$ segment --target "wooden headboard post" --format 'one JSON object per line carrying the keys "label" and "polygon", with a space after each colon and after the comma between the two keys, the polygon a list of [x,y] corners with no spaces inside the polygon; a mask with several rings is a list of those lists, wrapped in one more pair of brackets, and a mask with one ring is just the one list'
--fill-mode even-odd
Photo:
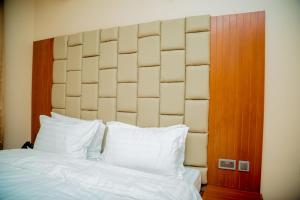
{"label": "wooden headboard post", "polygon": [[[262,156],[263,121],[264,105],[264,83],[265,33],[265,13],[263,12],[256,12],[212,17],[211,26],[211,60],[210,83],[210,105],[208,159],[208,183],[212,185],[260,193],[261,162]],[[243,160],[250,161],[250,172],[235,171],[218,169],[218,158],[235,159],[238,168],[238,160]]]}
{"label": "wooden headboard post", "polygon": [[40,126],[39,119],[39,115],[43,114],[45,115],[49,115],[52,109],[51,104],[52,75],[53,73],[53,38],[49,39],[36,41],[33,44],[33,53],[32,76],[32,102],[31,125],[31,142],[34,143],[37,134]]}

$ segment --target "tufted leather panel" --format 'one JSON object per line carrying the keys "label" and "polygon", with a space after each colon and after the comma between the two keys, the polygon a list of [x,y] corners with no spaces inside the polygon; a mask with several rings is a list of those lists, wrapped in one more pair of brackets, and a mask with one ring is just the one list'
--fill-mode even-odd
{"label": "tufted leather panel", "polygon": [[67,64],[66,60],[55,60],[53,63],[53,83],[65,83],[66,81],[66,66]]}
{"label": "tufted leather panel", "polygon": [[157,67],[140,67],[138,70],[138,97],[159,97],[160,75],[160,68],[159,66]]}
{"label": "tufted leather panel", "polygon": [[53,52],[53,56],[55,60],[62,59],[66,59],[67,57],[67,45],[68,37],[66,36],[58,36],[60,37],[55,37],[54,40]]}
{"label": "tufted leather panel", "polygon": [[171,51],[162,51],[161,54],[161,82],[175,82],[179,81],[183,82],[185,79],[185,51],[183,50],[175,50]]}
{"label": "tufted leather panel", "polygon": [[80,45],[72,47],[68,47],[67,65],[67,71],[74,70],[81,70],[82,58],[82,46]]}
{"label": "tufted leather panel", "polygon": [[76,33],[78,34],[73,34],[69,36],[68,42],[68,46],[72,46],[81,45],[83,42],[83,33]]}
{"label": "tufted leather panel", "polygon": [[116,120],[116,98],[99,98],[98,103],[98,118],[102,119],[105,122],[112,121]]}
{"label": "tufted leather panel", "polygon": [[67,96],[81,96],[81,72],[79,71],[68,71],[67,74],[67,82],[66,87],[67,85],[66,92]]}
{"label": "tufted leather panel", "polygon": [[80,118],[80,110],[81,112],[80,105],[80,97],[66,97],[66,115],[70,116],[71,117]]}
{"label": "tufted leather panel", "polygon": [[103,70],[99,70],[99,96],[102,97],[116,97],[116,93],[117,83],[116,84],[117,78],[117,69],[107,69]]}
{"label": "tufted leather panel", "polygon": [[93,57],[89,57],[83,58],[82,63],[82,83],[98,83],[99,77],[98,79],[98,75],[99,57],[97,56]]}
{"label": "tufted leather panel", "polygon": [[84,57],[88,56],[92,56],[99,55],[99,30],[93,30],[95,31],[91,31],[85,32],[83,34],[83,51],[82,56]]}
{"label": "tufted leather panel", "polygon": [[137,114],[136,113],[122,112],[117,112],[117,121],[124,122],[124,123],[133,124],[133,125],[136,124],[136,118]]}
{"label": "tufted leather panel", "polygon": [[139,98],[138,101],[138,109],[137,124],[138,126],[147,127],[158,127],[159,125],[159,98]]}
{"label": "tufted leather panel", "polygon": [[179,124],[183,124],[184,122],[183,118],[184,119],[183,115],[160,115],[160,125],[161,127],[165,127],[174,125]]}
{"label": "tufted leather panel", "polygon": [[208,15],[205,15],[201,16],[195,16],[187,17],[186,20],[186,32],[192,32],[209,31],[210,29],[210,16]]}
{"label": "tufted leather panel", "polygon": [[160,21],[153,21],[155,22],[151,22],[139,24],[139,28],[138,37],[144,37],[149,36],[160,35]]}
{"label": "tufted leather panel", "polygon": [[93,120],[97,118],[97,111],[90,111],[82,110],[81,113],[81,118],[87,120]]}
{"label": "tufted leather panel", "polygon": [[118,27],[112,27],[114,28],[103,29],[101,32],[101,42],[104,42],[116,40],[118,39]]}
{"label": "tufted leather panel", "polygon": [[129,25],[131,26],[120,27],[119,30],[119,53],[130,53],[137,52],[137,41],[138,25]]}
{"label": "tufted leather panel", "polygon": [[161,45],[161,49],[164,50],[184,49],[185,49],[185,19],[176,19],[172,20],[162,21],[161,26],[162,32]]}
{"label": "tufted leather panel", "polygon": [[160,84],[161,88],[160,105],[160,113],[163,114],[168,114],[183,115],[184,113],[184,82],[176,82],[174,83],[162,83]]}
{"label": "tufted leather panel", "polygon": [[119,64],[118,65],[118,82],[137,82],[137,54],[135,53],[131,53],[133,54],[119,54],[118,59]]}
{"label": "tufted leather panel", "polygon": [[88,110],[93,110],[97,111],[98,107],[98,85],[96,84],[82,84],[82,88],[81,103],[81,109]]}
{"label": "tufted leather panel", "polygon": [[116,68],[117,66],[117,42],[115,41],[108,41],[110,42],[105,42],[100,44],[100,69],[111,68]]}
{"label": "tufted leather panel", "polygon": [[118,111],[127,112],[136,112],[137,110],[137,84],[135,83],[120,83],[118,84],[117,95],[117,109]]}
{"label": "tufted leather panel", "polygon": [[201,167],[202,183],[206,183],[207,160],[208,121],[209,99],[209,75],[210,53],[210,16],[194,16],[186,18],[162,21],[157,21],[121,27],[116,27],[79,33],[67,36],[55,37],[54,42],[54,54],[52,100],[53,111],[75,117],[86,119],[100,118],[106,122],[116,120],[144,127],[163,127],[183,123],[190,127],[186,143],[186,150],[185,165]]}
{"label": "tufted leather panel", "polygon": [[209,32],[198,32],[196,33],[187,33],[186,36],[186,64],[189,65],[198,65],[209,64],[210,62],[210,52],[209,48],[210,44],[210,36]]}
{"label": "tufted leather panel", "polygon": [[160,37],[158,36],[151,36],[147,37],[144,37],[139,39],[138,41],[139,46],[138,51],[139,49],[138,58],[138,62],[139,66],[153,66],[160,65]]}

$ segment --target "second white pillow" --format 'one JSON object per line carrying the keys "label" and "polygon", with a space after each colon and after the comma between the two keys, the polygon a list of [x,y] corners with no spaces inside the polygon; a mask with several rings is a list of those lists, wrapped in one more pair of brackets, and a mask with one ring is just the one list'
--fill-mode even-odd
{"label": "second white pillow", "polygon": [[176,177],[182,177],[184,170],[183,164],[184,160],[185,141],[188,131],[188,127],[184,125],[179,125],[163,128],[141,128],[118,122],[107,122],[108,131],[105,148],[103,154],[103,161],[120,166],[162,175]]}

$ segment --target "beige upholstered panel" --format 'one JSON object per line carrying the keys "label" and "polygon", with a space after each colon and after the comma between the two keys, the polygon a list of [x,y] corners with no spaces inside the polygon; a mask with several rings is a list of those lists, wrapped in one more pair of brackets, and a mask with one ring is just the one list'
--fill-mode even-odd
{"label": "beige upholstered panel", "polygon": [[117,41],[112,41],[108,42],[104,42],[100,44],[100,69],[111,68],[116,68],[117,66]]}
{"label": "beige upholstered panel", "polygon": [[118,84],[117,95],[117,111],[130,112],[136,112],[137,110],[137,84],[135,83],[120,83]]}
{"label": "beige upholstered panel", "polygon": [[117,112],[117,121],[118,121],[134,125],[136,125],[136,113],[122,112]]}
{"label": "beige upholstered panel", "polygon": [[56,37],[54,38],[53,55],[54,59],[66,59],[67,57],[67,44],[68,36],[59,36],[61,37]]}
{"label": "beige upholstered panel", "polygon": [[116,120],[116,98],[99,98],[98,103],[98,118],[102,119],[105,122],[112,121]]}
{"label": "beige upholstered panel", "polygon": [[182,82],[178,82],[180,83],[161,83],[160,86],[161,91],[160,102],[160,113],[163,114],[184,114],[184,83]]}
{"label": "beige upholstered panel", "polygon": [[81,105],[81,109],[88,110],[96,110],[98,109],[97,104],[98,106],[98,84],[82,84],[82,88]]}
{"label": "beige upholstered panel", "polygon": [[97,111],[90,111],[82,110],[81,112],[81,116],[80,118],[87,120],[93,120],[97,119]]}
{"label": "beige upholstered panel", "polygon": [[53,84],[52,87],[52,107],[55,108],[65,108],[65,84]]}
{"label": "beige upholstered panel", "polygon": [[201,16],[195,16],[187,17],[186,20],[186,32],[192,32],[209,31],[210,29],[210,16],[208,15],[205,15]]}
{"label": "beige upholstered panel", "polygon": [[210,42],[210,33],[208,32],[199,32],[197,33],[187,33],[186,36],[186,64],[189,65],[198,65],[209,64],[210,62],[210,52],[209,48]]}
{"label": "beige upholstered panel", "polygon": [[130,54],[119,54],[118,59],[119,64],[118,65],[118,82],[137,82],[137,55],[136,53],[132,53]]}
{"label": "beige upholstered panel", "polygon": [[53,108],[52,111],[53,112],[60,114],[65,115],[65,109],[63,109]]}
{"label": "beige upholstered panel", "polygon": [[82,58],[82,45],[77,45],[79,46],[68,47],[67,70],[81,70]]}
{"label": "beige upholstered panel", "polygon": [[129,26],[121,27],[119,29],[119,53],[130,53],[137,52],[137,39],[138,25],[133,25]]}
{"label": "beige upholstered panel", "polygon": [[137,124],[138,126],[147,127],[159,127],[159,98],[138,98],[138,113]]}
{"label": "beige upholstered panel", "polygon": [[159,97],[160,77],[160,67],[142,67],[138,69],[139,73],[138,74],[138,97]]}
{"label": "beige upholstered panel", "polygon": [[105,122],[115,120],[144,127],[163,127],[178,124],[185,124],[190,127],[186,143],[186,150],[185,165],[200,167],[202,178],[202,183],[207,183],[207,152],[209,97],[210,32],[210,31],[210,16],[195,16],[171,20],[150,22],[134,25],[90,31],[54,38],[54,52],[52,98],[52,111],[74,117],[86,119],[101,119]]}
{"label": "beige upholstered panel", "polygon": [[114,28],[103,29],[101,32],[101,42],[104,42],[116,40],[118,39],[118,27],[112,27]]}
{"label": "beige upholstered panel", "polygon": [[186,98],[189,99],[208,99],[209,97],[209,68],[206,64],[202,66],[188,66],[186,69]]}
{"label": "beige upholstered panel", "polygon": [[189,126],[190,127],[189,131],[194,132],[208,132],[208,118],[209,104],[208,100],[186,100],[185,105],[185,124]]}
{"label": "beige upholstered panel", "polygon": [[94,56],[99,55],[99,30],[93,30],[95,31],[91,31],[85,32],[83,34],[83,51],[82,56],[85,57],[90,56]]}
{"label": "beige upholstered panel", "polygon": [[96,56],[94,57],[87,57],[82,59],[82,83],[97,83],[99,79],[98,76],[98,68],[99,62],[98,64],[99,58],[100,57]]}
{"label": "beige upholstered panel", "polygon": [[138,62],[139,66],[153,66],[160,65],[160,37],[158,36],[151,36],[149,37],[144,37],[139,39],[139,46],[138,51],[139,49],[138,58]]}
{"label": "beige upholstered panel", "polygon": [[138,36],[141,37],[151,36],[156,35],[160,35],[160,22],[158,21],[153,21],[155,22],[151,22],[140,24],[139,25],[139,31]]}
{"label": "beige upholstered panel", "polygon": [[66,95],[69,96],[81,96],[81,72],[79,71],[68,71],[67,74]]}
{"label": "beige upholstered panel", "polygon": [[106,69],[104,70],[99,70],[99,96],[102,97],[116,97],[117,85],[117,69]]}
{"label": "beige upholstered panel", "polygon": [[66,115],[77,118],[80,118],[80,111],[81,113],[80,104],[80,97],[66,97]]}
{"label": "beige upholstered panel", "polygon": [[184,49],[185,49],[185,19],[175,19],[173,20],[163,21],[161,25],[161,32],[162,30],[161,37],[161,49],[164,50]]}
{"label": "beige upholstered panel", "polygon": [[172,51],[162,51],[161,54],[161,81],[163,82],[167,82],[184,81],[185,79],[185,51],[183,50],[176,50]]}
{"label": "beige upholstered panel", "polygon": [[67,64],[66,60],[55,60],[53,63],[53,83],[65,83],[66,81],[66,66]]}
{"label": "beige upholstered panel", "polygon": [[206,167],[207,165],[207,150],[208,138],[207,134],[193,133],[189,133],[186,140],[185,160],[185,165],[199,166]]}
{"label": "beige upholstered panel", "polygon": [[183,119],[183,115],[160,115],[160,125],[161,127],[165,127],[179,124],[183,124],[184,120]]}
{"label": "beige upholstered panel", "polygon": [[73,34],[68,37],[68,46],[74,46],[83,44],[83,33],[76,33],[78,34]]}

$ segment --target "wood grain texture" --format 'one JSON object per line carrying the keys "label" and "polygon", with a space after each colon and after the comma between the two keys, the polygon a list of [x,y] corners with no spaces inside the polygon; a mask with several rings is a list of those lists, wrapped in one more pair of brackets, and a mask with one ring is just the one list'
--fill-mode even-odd
{"label": "wood grain texture", "polygon": [[[264,52],[265,16],[264,12],[252,12],[254,13],[237,14],[233,15],[217,16],[211,18],[211,60],[210,83],[210,103],[209,126],[208,163],[208,181],[209,185],[219,186],[254,192],[260,192],[261,161],[262,151],[263,121],[264,97]],[[250,173],[218,169],[218,158],[224,158],[237,160],[246,160],[250,161]]]}
{"label": "wood grain texture", "polygon": [[4,23],[4,1],[2,0],[0,0],[0,150],[4,149],[3,148],[4,126],[4,70],[3,59],[4,39],[3,35]]}
{"label": "wood grain texture", "polygon": [[51,109],[51,93],[52,85],[53,63],[53,39],[45,39],[47,40],[35,41],[33,44],[33,54],[32,77],[32,110],[31,133],[31,142],[34,142],[40,126],[39,119],[39,115],[43,114],[46,115],[50,115]]}
{"label": "wood grain texture", "polygon": [[203,194],[203,200],[262,200],[262,196],[258,193],[254,192],[250,192],[233,189],[209,185],[210,186],[207,186],[206,190]]}

